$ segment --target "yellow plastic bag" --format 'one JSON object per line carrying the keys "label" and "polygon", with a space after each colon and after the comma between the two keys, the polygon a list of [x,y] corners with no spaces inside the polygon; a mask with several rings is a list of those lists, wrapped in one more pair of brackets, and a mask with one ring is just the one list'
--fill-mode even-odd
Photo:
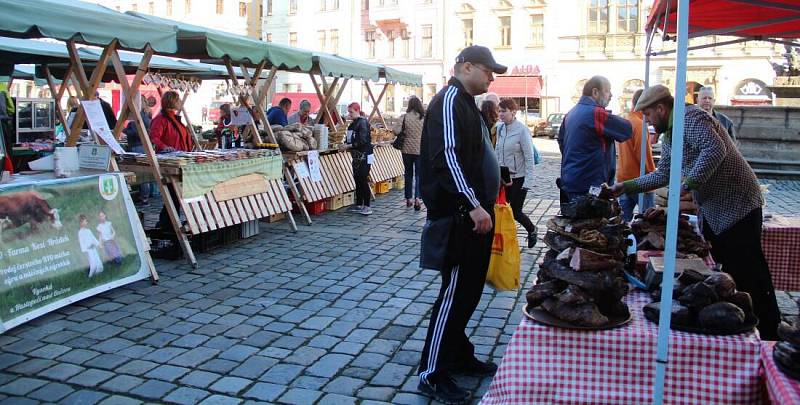
{"label": "yellow plastic bag", "polygon": [[486,282],[499,291],[513,290],[520,287],[520,251],[517,239],[516,226],[512,210],[505,197],[505,190],[501,189],[495,208],[495,226],[489,266]]}

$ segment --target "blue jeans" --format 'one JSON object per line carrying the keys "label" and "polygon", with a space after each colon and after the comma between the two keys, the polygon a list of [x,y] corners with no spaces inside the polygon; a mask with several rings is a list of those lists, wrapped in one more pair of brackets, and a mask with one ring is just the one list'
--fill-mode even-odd
{"label": "blue jeans", "polygon": [[[139,184],[139,197],[138,197],[140,201],[147,201],[151,196],[155,197],[155,195],[150,195],[159,187],[156,187],[155,182],[148,182]],[[130,147],[131,152],[140,153],[146,153],[142,145]]]}
{"label": "blue jeans", "polygon": [[[622,194],[619,198],[619,203],[622,210],[622,217],[626,222],[630,222],[633,218],[633,214],[634,208],[639,204],[639,194],[631,194],[633,195]],[[644,206],[640,208],[641,213],[654,206],[654,200],[655,192],[645,192],[644,195]]]}
{"label": "blue jeans", "polygon": [[[406,199],[416,198],[420,198],[420,184],[419,179],[420,155],[402,154],[405,171],[405,186],[404,190]],[[412,188],[413,190],[413,197],[412,194]]]}

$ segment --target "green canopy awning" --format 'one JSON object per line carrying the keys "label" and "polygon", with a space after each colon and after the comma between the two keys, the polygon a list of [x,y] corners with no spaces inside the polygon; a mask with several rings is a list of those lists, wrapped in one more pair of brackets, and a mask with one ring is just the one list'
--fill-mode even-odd
{"label": "green canopy awning", "polygon": [[173,26],[155,23],[143,23],[141,19],[121,13],[100,5],[74,0],[67,1],[49,0],[0,0],[0,34],[13,37],[26,38],[46,37],[66,41],[74,39],[78,42],[100,46],[105,46],[118,38],[121,49],[142,50],[149,44],[157,53],[173,53],[177,51],[177,31]]}
{"label": "green canopy awning", "polygon": [[267,60],[267,67],[275,66],[280,69],[293,70],[308,70],[312,68],[311,52],[303,50],[266,42],[243,36],[180,22],[131,11],[125,13],[149,22],[160,24],[171,25],[178,33],[178,46],[177,55],[186,58],[208,60],[218,60],[228,57],[235,63],[259,64],[262,60]]}
{"label": "green canopy awning", "polygon": [[325,76],[349,78],[374,81],[378,81],[380,77],[380,66],[375,64],[370,63],[335,55],[315,52],[313,58],[315,66],[320,74]]}
{"label": "green canopy awning", "polygon": [[387,82],[394,83],[411,86],[422,86],[422,75],[404,72],[384,65],[381,69],[381,75]]}

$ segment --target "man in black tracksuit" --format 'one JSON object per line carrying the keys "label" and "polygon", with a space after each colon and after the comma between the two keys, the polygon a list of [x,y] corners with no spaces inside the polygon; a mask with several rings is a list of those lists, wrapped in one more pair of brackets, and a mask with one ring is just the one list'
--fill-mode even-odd
{"label": "man in black tracksuit", "polygon": [[[493,213],[500,182],[500,171],[489,137],[489,132],[474,101],[474,96],[485,93],[493,79],[493,73],[503,74],[507,68],[496,63],[489,50],[480,46],[471,46],[463,50],[456,59],[455,76],[431,101],[427,111],[422,134],[420,179],[422,196],[428,212],[426,224],[423,230],[422,265],[427,268],[435,268],[441,271],[442,283],[438,298],[434,304],[419,368],[419,391],[447,404],[464,403],[470,396],[469,392],[457,386],[451,377],[455,374],[478,375],[492,375],[498,367],[492,362],[482,362],[475,358],[474,348],[465,333],[466,325],[480,300],[487,272],[493,235]],[[436,265],[428,264],[431,250],[436,250]],[[441,249],[431,247],[441,245]]]}

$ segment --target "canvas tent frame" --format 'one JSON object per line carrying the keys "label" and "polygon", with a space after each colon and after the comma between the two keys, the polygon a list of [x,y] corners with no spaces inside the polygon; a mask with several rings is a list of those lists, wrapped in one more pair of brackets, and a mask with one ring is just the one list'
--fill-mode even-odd
{"label": "canvas tent frame", "polygon": [[[684,94],[686,83],[687,59],[689,50],[755,40],[800,46],[796,41],[800,35],[800,2],[795,0],[754,1],[749,0],[655,0],[648,21],[646,30],[648,35],[645,70],[646,87],[649,83],[650,56],[676,53],[677,64],[674,95]],[[671,308],[677,247],[679,204],[668,205],[663,278],[660,308]],[[685,101],[676,95],[673,107],[672,145],[677,146],[672,148],[669,185],[669,201],[679,201],[683,153]],[[653,404],[664,403],[664,387],[668,357],[671,311],[660,311]],[[659,29],[663,34],[676,33],[677,45],[675,50],[652,52],[652,38]],[[716,44],[688,47],[688,39],[706,35],[732,35],[740,38]],[[690,14],[690,7],[698,7],[696,14]],[[645,165],[642,158],[642,172]]]}

